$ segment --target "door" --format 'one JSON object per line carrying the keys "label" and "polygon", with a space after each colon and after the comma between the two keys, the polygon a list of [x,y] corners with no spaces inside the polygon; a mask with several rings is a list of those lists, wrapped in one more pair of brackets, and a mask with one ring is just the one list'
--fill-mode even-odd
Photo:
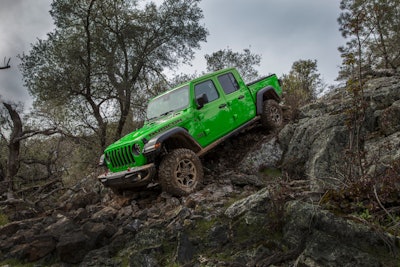
{"label": "door", "polygon": [[234,126],[235,128],[239,126],[253,118],[254,118],[256,112],[254,103],[251,95],[249,91],[245,85],[239,87],[239,84],[234,76],[231,72],[229,72],[218,76],[218,81],[224,92],[226,101],[231,110],[232,117],[234,121]]}
{"label": "door", "polygon": [[199,121],[202,125],[202,132],[196,134],[197,139],[202,146],[206,146],[224,135],[232,130],[234,126],[234,121],[229,107],[224,97],[218,91],[213,81],[210,79],[194,85],[194,91],[196,99],[204,94],[206,97],[206,101],[203,107],[198,110],[197,114]]}

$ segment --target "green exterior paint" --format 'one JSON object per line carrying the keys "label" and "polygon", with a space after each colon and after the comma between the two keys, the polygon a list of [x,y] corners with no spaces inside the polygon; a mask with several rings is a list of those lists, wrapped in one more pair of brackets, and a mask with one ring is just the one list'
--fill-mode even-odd
{"label": "green exterior paint", "polygon": [[[156,97],[150,101],[148,110],[149,118],[142,128],[129,134],[107,147],[104,152],[105,164],[111,173],[125,171],[151,163],[151,159],[146,157],[145,145],[169,130],[175,127],[180,127],[186,130],[195,142],[199,144],[201,148],[205,148],[218,139],[230,133],[242,125],[256,117],[256,96],[258,91],[268,86],[272,86],[277,96],[281,96],[282,91],[276,75],[272,75],[246,86],[236,69],[230,68],[205,75],[199,78],[190,81],[166,92]],[[196,97],[202,96],[204,92],[210,100],[201,107],[197,104]]]}

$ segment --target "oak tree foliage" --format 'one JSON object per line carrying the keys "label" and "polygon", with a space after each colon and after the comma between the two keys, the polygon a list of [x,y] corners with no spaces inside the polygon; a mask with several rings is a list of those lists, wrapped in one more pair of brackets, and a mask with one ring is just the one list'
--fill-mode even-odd
{"label": "oak tree foliage", "polygon": [[199,23],[203,17],[202,11],[198,6],[199,0],[166,0],[159,6],[151,2],[141,6],[139,1],[107,0],[102,1],[86,0],[57,0],[52,3],[51,12],[56,27],[45,40],[38,40],[28,54],[21,56],[22,62],[21,67],[26,85],[34,98],[36,107],[61,110],[68,115],[70,130],[75,135],[97,135],[99,152],[109,143],[121,137],[131,121],[142,113],[149,95],[145,88],[148,81],[161,76],[164,69],[173,68],[192,59],[194,52],[206,38],[208,31]]}
{"label": "oak tree foliage", "polygon": [[260,65],[261,57],[260,55],[252,53],[249,49],[244,49],[242,53],[233,51],[229,48],[225,49],[219,50],[209,55],[204,55],[207,63],[207,71],[211,72],[219,70],[226,68],[233,67],[237,68],[239,72],[245,81],[249,82],[259,77],[258,71],[254,67]]}

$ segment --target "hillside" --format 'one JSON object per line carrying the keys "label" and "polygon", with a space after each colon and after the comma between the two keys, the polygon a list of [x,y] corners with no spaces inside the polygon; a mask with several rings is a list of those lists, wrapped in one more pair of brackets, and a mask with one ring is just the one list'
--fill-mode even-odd
{"label": "hillside", "polygon": [[0,266],[11,266],[25,264],[29,266],[312,266],[399,266],[400,256],[400,76],[374,78],[367,83],[364,93],[365,104],[365,118],[359,125],[360,148],[357,155],[347,150],[350,140],[348,116],[353,104],[351,97],[344,89],[334,91],[314,103],[302,107],[296,120],[288,123],[277,133],[264,133],[261,127],[255,127],[232,138],[204,157],[205,183],[201,190],[187,197],[177,198],[164,193],[155,185],[147,190],[117,196],[96,181],[96,174],[84,178],[61,196],[58,203],[50,205],[48,211],[38,216],[30,216],[32,207],[18,201],[6,203],[7,212],[15,221],[0,227]]}

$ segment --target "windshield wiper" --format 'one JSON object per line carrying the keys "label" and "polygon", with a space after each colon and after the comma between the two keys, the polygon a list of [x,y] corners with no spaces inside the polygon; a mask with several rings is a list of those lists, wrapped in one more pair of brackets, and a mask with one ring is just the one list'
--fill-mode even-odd
{"label": "windshield wiper", "polygon": [[150,121],[157,118],[158,117],[150,117],[152,118],[147,118],[147,121]]}
{"label": "windshield wiper", "polygon": [[147,121],[151,121],[152,120],[160,117],[165,116],[175,111],[176,110],[170,110],[168,111],[163,113],[157,116],[153,117],[147,119]]}
{"label": "windshield wiper", "polygon": [[176,110],[170,110],[161,114],[160,115],[160,116],[164,116],[169,114],[175,111]]}

